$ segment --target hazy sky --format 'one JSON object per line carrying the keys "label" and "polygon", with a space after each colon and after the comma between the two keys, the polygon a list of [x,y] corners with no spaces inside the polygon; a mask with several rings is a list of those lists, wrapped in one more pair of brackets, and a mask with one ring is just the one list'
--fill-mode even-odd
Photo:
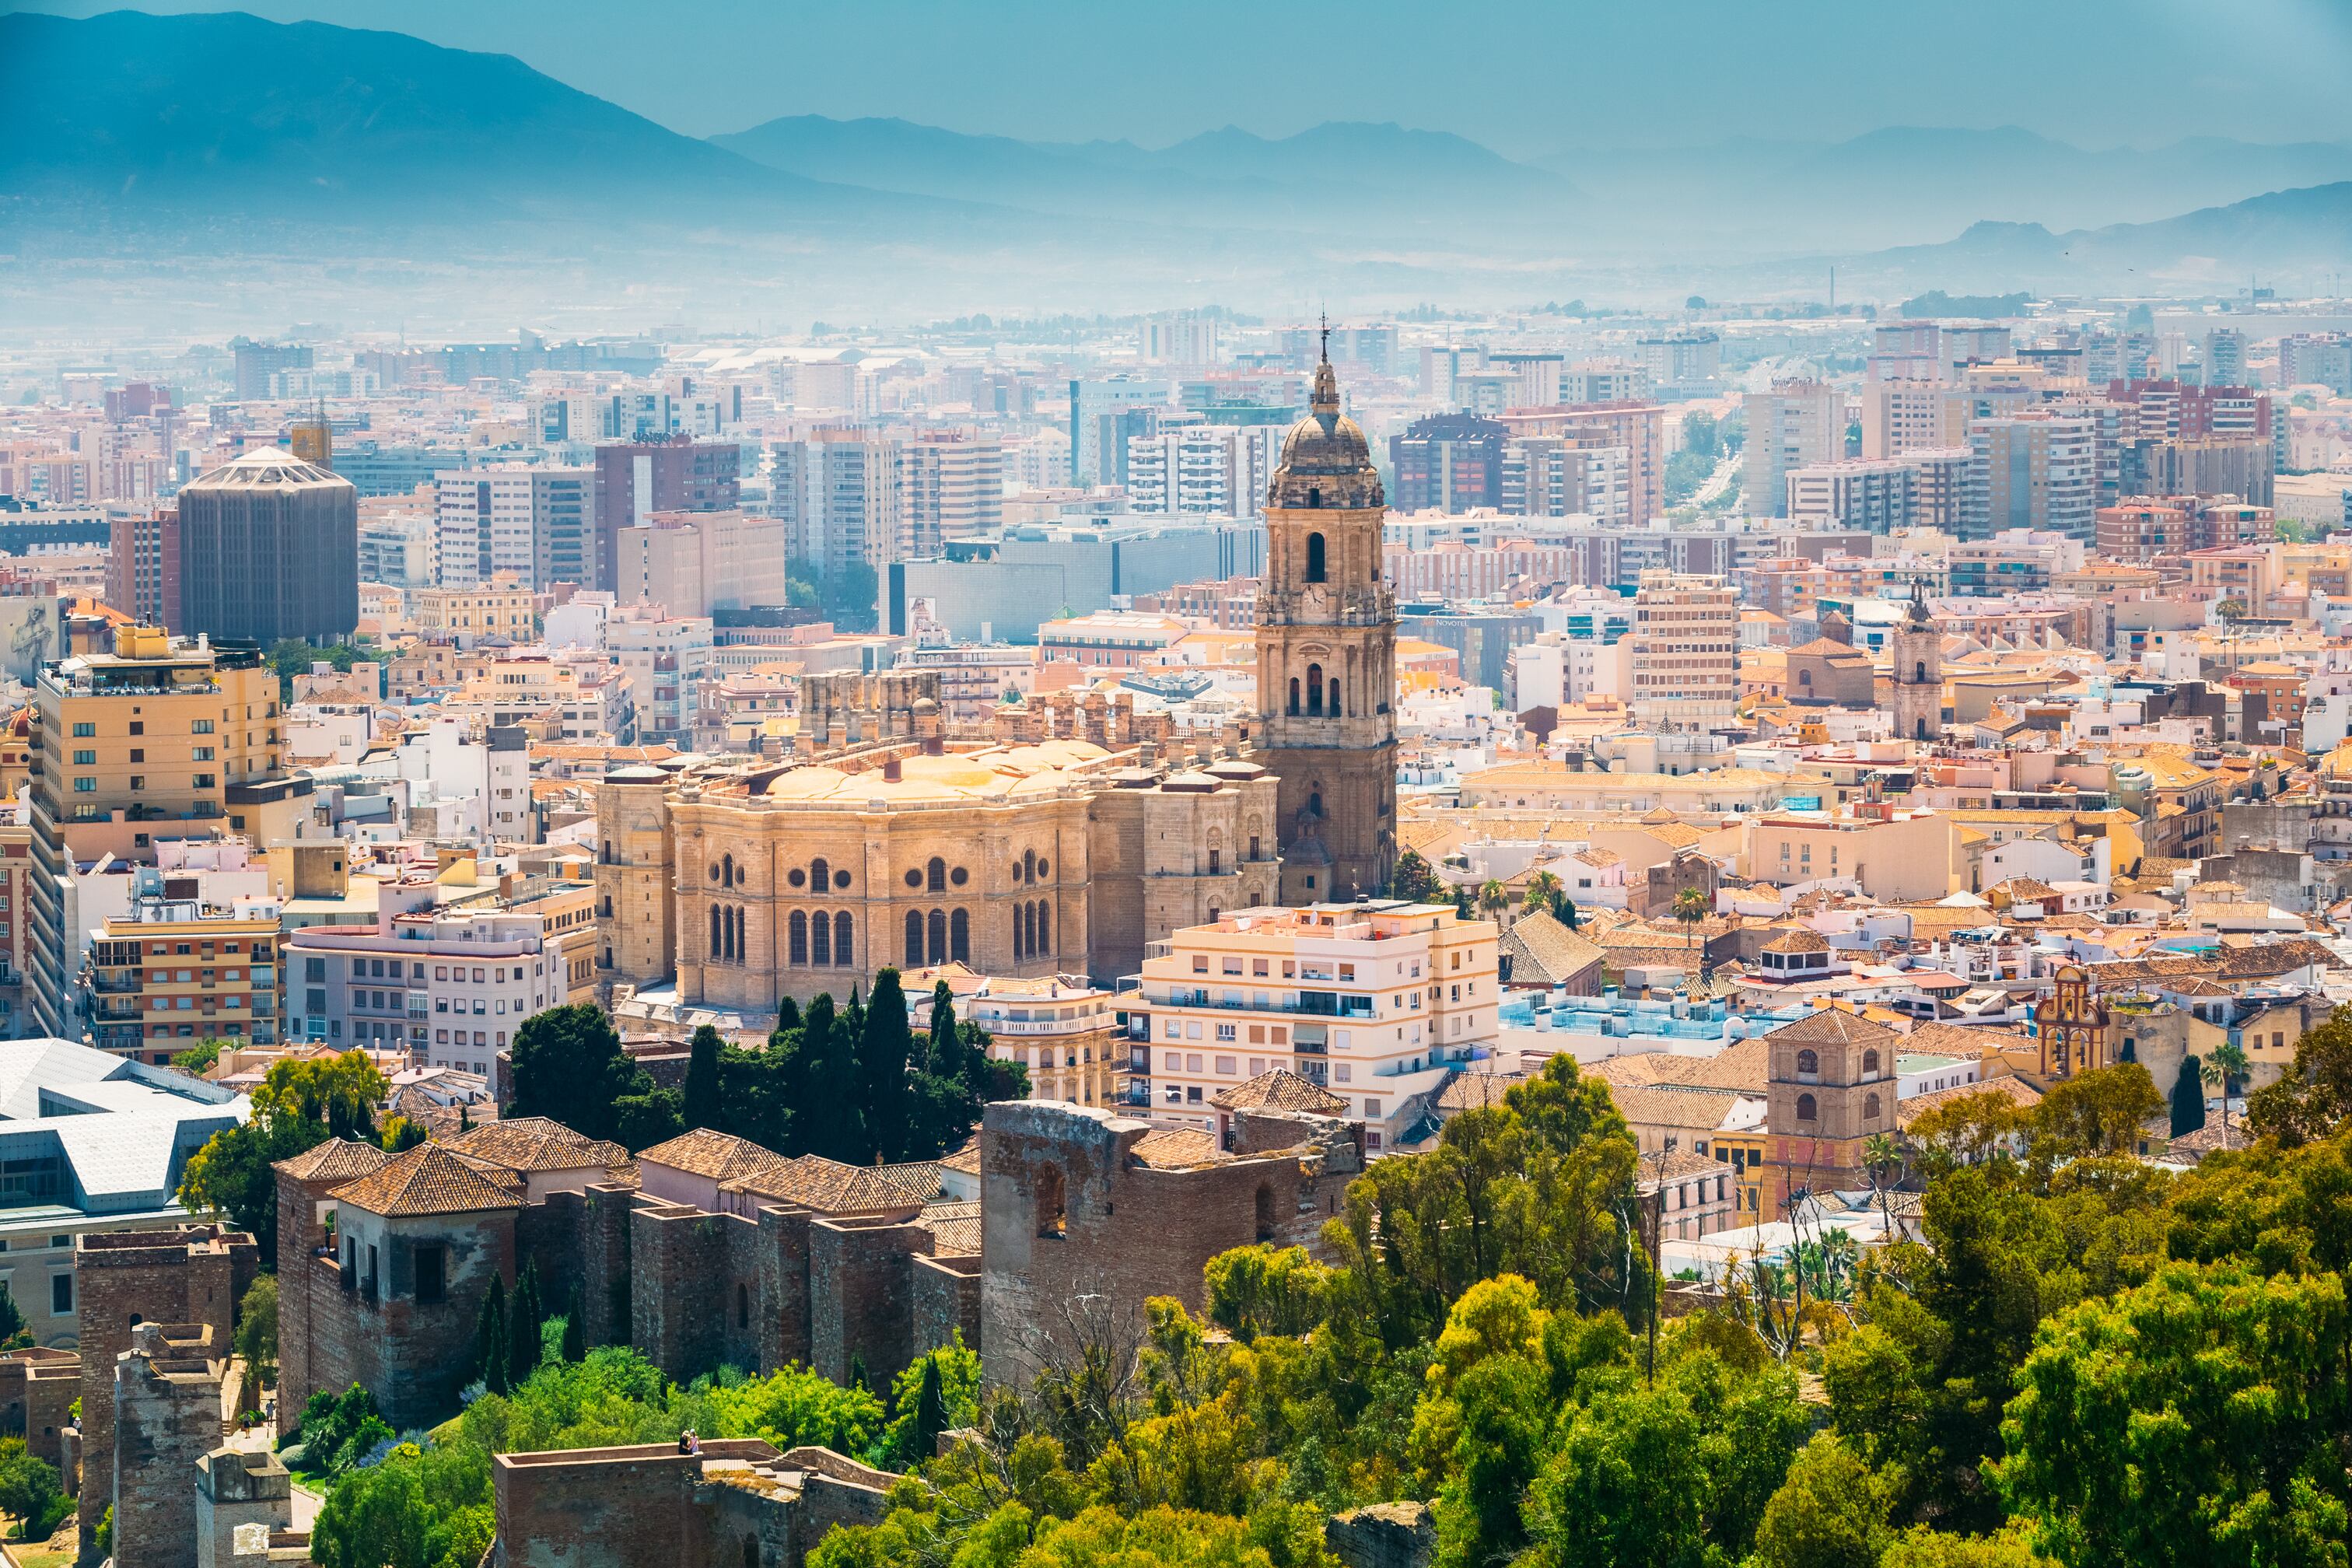
{"label": "hazy sky", "polygon": [[[1141,5],[1113,0],[248,0],[254,14],[405,31],[449,47],[511,53],[547,73],[694,135],[739,129],[781,114],[879,115],[1039,139],[1124,137],[1154,145],[1227,123],[1277,135],[1328,119],[1386,120],[1470,135],[1519,157],[1580,145],[1688,143],[1734,134],[1839,138],[1888,124],[2021,125],[2095,147],[2212,133],[2264,141],[2352,139],[2352,0],[1609,0],[1609,4],[1367,0],[1307,5],[1239,0]],[[81,0],[0,0],[0,6],[82,14],[121,7]],[[216,10],[225,6],[155,0],[143,10]]]}

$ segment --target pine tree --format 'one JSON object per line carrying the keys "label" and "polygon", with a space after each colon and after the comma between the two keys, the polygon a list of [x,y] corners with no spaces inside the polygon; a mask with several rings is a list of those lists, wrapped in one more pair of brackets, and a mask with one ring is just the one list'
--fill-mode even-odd
{"label": "pine tree", "polygon": [[538,1276],[534,1263],[526,1262],[521,1271],[509,1310],[509,1383],[518,1388],[536,1371],[543,1357],[543,1327],[545,1316]]}
{"label": "pine tree", "polygon": [[491,1394],[505,1394],[511,1392],[512,1384],[509,1374],[511,1350],[506,1305],[506,1294],[502,1280],[494,1276],[484,1299],[478,1318],[474,1359],[476,1373]]}
{"label": "pine tree", "polygon": [[684,1081],[682,1110],[684,1124],[688,1130],[718,1128],[721,1125],[720,1056],[724,1042],[716,1028],[707,1024],[698,1028],[691,1038],[689,1059]]}
{"label": "pine tree", "polygon": [[877,976],[870,1004],[865,1012],[858,1066],[867,1136],[878,1155],[887,1161],[910,1158],[911,1112],[908,1079],[912,1037],[898,970],[886,966]]}
{"label": "pine tree", "polygon": [[[26,1326],[21,1313],[5,1281],[0,1281],[0,1349],[16,1349],[18,1337],[26,1334]],[[29,1343],[28,1334],[25,1342]]]}
{"label": "pine tree", "polygon": [[562,1359],[568,1363],[584,1363],[587,1352],[584,1332],[584,1307],[579,1287],[575,1284],[571,1293],[561,1348]]}

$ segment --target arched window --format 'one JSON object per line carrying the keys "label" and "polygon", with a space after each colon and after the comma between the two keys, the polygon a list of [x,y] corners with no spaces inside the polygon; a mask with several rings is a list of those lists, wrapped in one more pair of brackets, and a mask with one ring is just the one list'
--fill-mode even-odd
{"label": "arched window", "polygon": [[1024,912],[1025,944],[1027,952],[1033,956],[1040,952],[1039,928],[1042,905],[1032,904],[1025,906]]}
{"label": "arched window", "polygon": [[944,860],[937,856],[929,860],[927,867],[927,889],[933,892],[942,892],[946,890],[946,866]]}
{"label": "arched window", "polygon": [[1342,716],[1341,682],[1336,675],[1330,681],[1328,703],[1329,712],[1332,717]]}
{"label": "arched window", "polygon": [[816,911],[812,920],[812,943],[811,961],[814,965],[824,966],[832,964],[831,943],[831,922],[824,911]]}
{"label": "arched window", "polygon": [[742,1549],[742,1568],[761,1568],[761,1550],[757,1535],[745,1535]]}
{"label": "arched window", "polygon": [[1026,956],[1024,931],[1025,907],[1016,905],[1012,912],[1012,934],[1013,955],[1017,962]]}
{"label": "arched window", "polygon": [[1323,815],[1323,805],[1319,791],[1318,788],[1310,792],[1308,806],[1309,815],[1320,818]]}
{"label": "arched window", "polygon": [[735,863],[730,853],[721,858],[722,886],[731,887],[735,885],[736,879]]}
{"label": "arched window", "polygon": [[968,962],[971,956],[970,946],[970,924],[967,911],[961,908],[951,912],[950,922],[950,956],[952,961]]}
{"label": "arched window", "polygon": [[790,917],[788,928],[789,963],[794,967],[805,966],[808,962],[807,916],[805,911],[794,910]]}
{"label": "arched window", "polygon": [[1817,1109],[1814,1096],[1809,1093],[1799,1095],[1796,1104],[1796,1119],[1801,1122],[1810,1122],[1817,1120]]}
{"label": "arched window", "polygon": [[946,962],[948,958],[948,928],[946,913],[941,910],[934,909],[929,912],[927,924],[929,963],[935,964]]}
{"label": "arched window", "polygon": [[1811,669],[1803,669],[1799,671],[1799,683],[1801,687],[1810,688],[1812,684],[1812,677]]}
{"label": "arched window", "polygon": [[745,912],[741,906],[735,906],[730,912],[730,957],[740,962],[745,957],[744,929]]}
{"label": "arched window", "polygon": [[1796,1071],[1800,1077],[1817,1076],[1819,1071],[1818,1053],[1810,1048],[1801,1049],[1796,1058]]}
{"label": "arched window", "polygon": [[1036,942],[1037,952],[1051,957],[1055,950],[1052,928],[1053,911],[1050,902],[1042,900],[1037,904]]}
{"label": "arched window", "polygon": [[1918,661],[1916,666],[1916,672],[1915,676],[1916,683],[1924,684],[1928,680],[1924,661]]}
{"label": "arched window", "polygon": [[1037,876],[1037,858],[1034,849],[1024,853],[1022,881],[1034,884]]}
{"label": "arched window", "polygon": [[1060,1239],[1066,1234],[1065,1182],[1058,1166],[1048,1164],[1039,1168],[1035,1194],[1035,1233],[1040,1238]]}
{"label": "arched window", "polygon": [[919,910],[908,910],[904,919],[903,962],[910,967],[924,964],[923,918]]}
{"label": "arched window", "polygon": [[1864,1110],[1864,1114],[1866,1121],[1874,1121],[1881,1115],[1881,1098],[1875,1091],[1866,1095]]}
{"label": "arched window", "polygon": [[854,923],[851,914],[845,910],[836,912],[835,919],[835,962],[837,966],[850,966],[854,963],[853,939]]}
{"label": "arched window", "polygon": [[722,908],[714,903],[709,910],[709,957],[715,962],[723,956],[723,942],[722,925],[724,917]]}
{"label": "arched window", "polygon": [[1300,680],[1294,676],[1289,681],[1288,714],[1292,716],[1298,716],[1301,712]]}
{"label": "arched window", "polygon": [[1309,716],[1318,716],[1322,713],[1324,705],[1323,677],[1319,664],[1311,662],[1307,670],[1307,711]]}
{"label": "arched window", "polygon": [[812,892],[821,896],[830,888],[830,870],[827,860],[821,856],[813,860],[810,870],[810,885]]}
{"label": "arched window", "polygon": [[1327,549],[1325,536],[1319,532],[1311,532],[1307,539],[1307,552],[1305,581],[1308,583],[1322,583],[1327,581]]}
{"label": "arched window", "polygon": [[1866,1076],[1875,1076],[1880,1069],[1880,1058],[1878,1051],[1874,1047],[1864,1051],[1862,1065],[1863,1073]]}
{"label": "arched window", "polygon": [[1269,1184],[1260,1183],[1255,1196],[1255,1238],[1260,1244],[1273,1242],[1276,1233],[1276,1208],[1273,1192]]}

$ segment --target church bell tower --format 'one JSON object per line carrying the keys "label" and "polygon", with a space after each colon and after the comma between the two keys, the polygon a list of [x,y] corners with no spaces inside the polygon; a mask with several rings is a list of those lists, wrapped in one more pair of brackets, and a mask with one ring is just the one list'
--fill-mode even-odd
{"label": "church bell tower", "polygon": [[1915,581],[1911,600],[1902,622],[1887,636],[1891,663],[1891,688],[1889,704],[1892,731],[1897,739],[1927,741],[1940,737],[1943,719],[1942,640]]}
{"label": "church bell tower", "polygon": [[1326,353],[1317,368],[1309,415],[1288,431],[1270,487],[1265,513],[1268,557],[1255,611],[1259,701],[1256,762],[1279,778],[1278,812],[1282,898],[1290,904],[1340,900],[1385,891],[1395,856],[1394,596],[1383,581],[1381,551],[1386,499],[1365,437],[1358,425],[1341,414],[1335,374]]}

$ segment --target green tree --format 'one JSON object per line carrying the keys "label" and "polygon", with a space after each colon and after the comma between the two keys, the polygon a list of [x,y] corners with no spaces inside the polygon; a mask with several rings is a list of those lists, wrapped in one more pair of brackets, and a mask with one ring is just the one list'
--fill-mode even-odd
{"label": "green tree", "polygon": [[2131,1155],[2136,1150],[2145,1123],[2165,1109],[2166,1102],[2145,1068],[2133,1062],[2076,1074],[2057,1082],[2034,1109],[2031,1145],[2037,1160],[2046,1163],[2089,1157]]}
{"label": "green tree", "polygon": [[63,1493],[59,1474],[54,1466],[29,1454],[22,1438],[0,1438],[0,1511],[19,1521],[19,1539],[27,1542],[47,1542],[61,1522],[74,1511],[74,1502]]}
{"label": "green tree", "polygon": [[898,1374],[893,1384],[893,1405],[898,1414],[884,1433],[884,1451],[890,1463],[905,1468],[933,1458],[940,1435],[954,1427],[969,1426],[978,1419],[982,1372],[977,1353],[965,1346],[959,1332],[951,1344],[927,1352]]}
{"label": "green tree", "polygon": [[2171,1264],[2146,1284],[2110,1299],[2082,1302],[2054,1320],[2024,1363],[2001,1430],[2008,1451],[1989,1468],[2005,1500],[2035,1526],[2038,1546],[2074,1568],[2165,1568],[2230,1562],[2315,1568],[2344,1563],[2352,1491],[2339,1443],[2352,1426],[2352,1327],[2339,1275],[2264,1278],[2236,1264]]}
{"label": "green tree", "polygon": [[257,1274],[240,1301],[235,1332],[235,1348],[247,1365],[247,1375],[257,1387],[275,1387],[277,1381],[278,1334],[278,1281],[274,1274]]}
{"label": "green tree", "polygon": [[1557,875],[1548,870],[1536,870],[1528,877],[1522,901],[1523,910],[1529,911],[1548,911],[1555,896],[1561,891],[1561,884]]}
{"label": "green tree", "polygon": [[561,1359],[567,1363],[576,1363],[585,1361],[587,1352],[584,1321],[584,1305],[579,1286],[575,1283],[572,1290],[565,1317],[560,1349]]}
{"label": "green tree", "polygon": [[716,1028],[706,1023],[696,1029],[690,1040],[688,1063],[683,1085],[681,1117],[686,1129],[715,1129],[720,1127],[723,1116],[720,1086],[720,1057],[725,1042]]}
{"label": "green tree", "polygon": [[2170,1135],[2176,1138],[2202,1128],[2206,1121],[2203,1068],[2199,1057],[2192,1054],[2185,1057],[2179,1068],[2169,1100]]}
{"label": "green tree", "polygon": [[512,1386],[521,1386],[538,1368],[543,1357],[545,1312],[535,1263],[527,1261],[518,1275],[517,1284],[508,1304],[509,1328],[508,1382]]}
{"label": "green tree", "polygon": [[877,1156],[890,1161],[935,1156],[940,1150],[919,1146],[910,1104],[908,1075],[912,1047],[909,1016],[898,969],[887,965],[877,973],[857,1047],[857,1074],[866,1131]]}
{"label": "green tree", "polygon": [[646,1150],[679,1135],[688,1129],[682,1114],[683,1100],[679,1090],[653,1087],[649,1075],[639,1073],[634,1091],[617,1097],[611,1105],[611,1137],[633,1152]]}
{"label": "green tree", "polygon": [[372,1113],[388,1092],[388,1085],[363,1053],[355,1051],[322,1060],[285,1060],[273,1064],[252,1096],[251,1120],[215,1134],[184,1164],[176,1196],[190,1212],[215,1216],[255,1236],[263,1267],[277,1268],[277,1201],[274,1163],[293,1158],[336,1136],[376,1142]]}
{"label": "green tree", "polygon": [[515,1034],[512,1053],[514,1093],[513,1117],[548,1117],[588,1137],[616,1140],[620,1117],[616,1103],[625,1097],[649,1097],[654,1091],[651,1079],[626,1056],[608,1016],[594,1005],[583,1003],[551,1008],[527,1018]]}
{"label": "green tree", "polygon": [[473,1355],[474,1373],[492,1394],[507,1394],[514,1387],[511,1376],[513,1348],[503,1280],[494,1275],[478,1310]]}
{"label": "green tree", "polygon": [[219,1038],[208,1037],[196,1042],[194,1046],[173,1056],[171,1065],[180,1070],[201,1078],[216,1064],[226,1042]]}
{"label": "green tree", "polygon": [[1702,1426],[1682,1391],[1670,1384],[1604,1391],[1572,1415],[1562,1443],[1528,1491],[1526,1511],[1534,1548],[1526,1561],[1548,1568],[1614,1568],[1633,1563],[1654,1568],[1702,1568],[1706,1562],[1704,1517],[1710,1482],[1705,1469]]}
{"label": "green tree", "polygon": [[13,1300],[13,1295],[5,1280],[0,1280],[0,1352],[20,1349],[31,1345],[32,1340],[21,1312]]}
{"label": "green tree", "polygon": [[1883,1481],[1832,1433],[1821,1433],[1811,1439],[1788,1471],[1786,1480],[1766,1506],[1758,1531],[1754,1563],[1760,1568],[1874,1568],[1890,1536],[1887,1520],[1890,1500]]}
{"label": "green tree", "polygon": [[1704,892],[1695,888],[1686,888],[1676,893],[1672,905],[1675,919],[1685,925],[1694,949],[1696,948],[1697,929],[1712,910]]}
{"label": "green tree", "polygon": [[2352,1121],[2352,1008],[2340,1006],[2298,1041],[2293,1068],[2247,1099],[2248,1124],[2255,1133],[2294,1144],[2325,1139]]}
{"label": "green tree", "polygon": [[1509,910],[1510,902],[1508,891],[1500,880],[1490,877],[1481,883],[1477,894],[1478,908],[1483,918],[1498,921]]}
{"label": "green tree", "polygon": [[1444,900],[1444,889],[1433,868],[1415,849],[1406,847],[1397,858],[1391,875],[1390,890],[1392,897],[1414,902],[1439,902]]}

